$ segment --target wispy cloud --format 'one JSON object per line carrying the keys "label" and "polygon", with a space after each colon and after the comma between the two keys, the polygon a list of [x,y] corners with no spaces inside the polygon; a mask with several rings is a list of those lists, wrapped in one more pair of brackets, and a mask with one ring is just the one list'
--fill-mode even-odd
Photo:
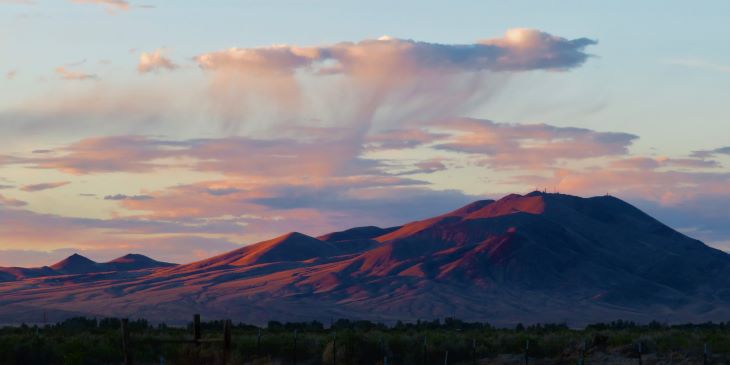
{"label": "wispy cloud", "polygon": [[99,80],[98,76],[94,74],[88,74],[80,72],[69,70],[64,66],[55,68],[56,75],[57,73],[62,79],[67,80],[83,81],[88,80]]}
{"label": "wispy cloud", "polygon": [[128,1],[122,0],[70,0],[71,2],[79,4],[94,4],[101,5],[105,6],[107,10],[111,12],[116,11],[124,11],[129,10],[130,6]]}
{"label": "wispy cloud", "polygon": [[21,186],[20,190],[27,192],[34,192],[52,189],[58,188],[69,184],[69,181],[61,181],[57,182],[53,182],[34,184],[27,185]]}
{"label": "wispy cloud", "polygon": [[164,54],[164,50],[160,49],[150,52],[142,52],[140,56],[139,61],[137,68],[139,73],[147,73],[155,71],[164,70],[173,70],[179,67],[168,58]]}
{"label": "wispy cloud", "polygon": [[679,58],[677,59],[668,59],[663,62],[667,64],[681,66],[691,68],[717,72],[726,73],[730,72],[730,65],[716,63],[702,59],[696,58]]}
{"label": "wispy cloud", "polygon": [[117,194],[113,195],[108,195],[104,197],[104,200],[122,201],[123,200],[146,200],[153,199],[153,197],[148,195],[130,195],[120,194]]}
{"label": "wispy cloud", "polygon": [[4,206],[18,207],[27,205],[27,202],[12,198],[10,198],[6,197],[1,194],[0,195],[0,206],[6,205]]}
{"label": "wispy cloud", "polygon": [[724,146],[726,147],[721,147],[713,149],[707,150],[701,150],[693,151],[691,155],[691,156],[699,158],[706,158],[718,155],[730,155],[730,146]]}

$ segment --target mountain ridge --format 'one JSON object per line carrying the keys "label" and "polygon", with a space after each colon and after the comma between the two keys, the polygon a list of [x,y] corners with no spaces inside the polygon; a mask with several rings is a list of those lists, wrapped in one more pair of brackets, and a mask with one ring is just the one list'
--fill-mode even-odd
{"label": "mountain ridge", "polygon": [[679,233],[624,201],[611,196],[584,198],[563,194],[533,192],[525,195],[511,194],[497,200],[480,200],[442,215],[388,228],[365,226],[313,237],[296,231],[200,261],[128,275],[96,280],[93,273],[64,291],[78,292],[81,299],[59,303],[43,278],[21,281],[35,289],[43,288],[46,297],[30,289],[18,289],[11,283],[0,286],[0,293],[7,292],[0,304],[30,304],[33,308],[50,307],[69,312],[84,312],[105,303],[105,310],[134,314],[152,314],[173,320],[193,311],[249,321],[326,319],[333,316],[387,321],[450,316],[501,323],[571,320],[580,323],[613,319],[694,321],[730,318],[730,255]]}

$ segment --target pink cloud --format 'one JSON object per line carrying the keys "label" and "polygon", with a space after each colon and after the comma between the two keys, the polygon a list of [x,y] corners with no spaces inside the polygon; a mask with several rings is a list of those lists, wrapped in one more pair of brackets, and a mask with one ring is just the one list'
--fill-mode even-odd
{"label": "pink cloud", "polygon": [[88,74],[69,70],[65,67],[56,67],[55,71],[62,79],[67,80],[81,81],[90,80],[98,80],[98,76],[93,74]]}
{"label": "pink cloud", "polygon": [[537,169],[549,167],[561,160],[575,160],[628,154],[628,147],[639,137],[627,133],[613,132],[601,132],[587,129],[570,127],[558,127],[545,124],[519,124],[497,123],[487,120],[460,118],[426,123],[426,127],[440,131],[443,137],[431,141],[435,149],[471,154],[481,159],[483,164],[496,168],[511,168],[515,167]]}
{"label": "pink cloud", "polygon": [[124,11],[129,10],[130,6],[128,2],[124,0],[70,0],[74,3],[81,4],[95,4],[102,5],[106,7],[108,11]]}
{"label": "pink cloud", "polygon": [[0,206],[5,205],[3,206],[19,207],[27,205],[27,202],[11,198],[6,197],[1,194],[0,195]]}
{"label": "pink cloud", "polygon": [[179,67],[168,58],[164,56],[164,50],[158,49],[152,52],[142,52],[140,56],[139,61],[137,68],[139,73],[147,73],[160,70],[173,70]]}

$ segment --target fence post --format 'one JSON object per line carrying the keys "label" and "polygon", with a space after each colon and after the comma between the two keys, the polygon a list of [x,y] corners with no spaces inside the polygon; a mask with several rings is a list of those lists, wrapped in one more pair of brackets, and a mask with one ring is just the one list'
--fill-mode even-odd
{"label": "fence post", "polygon": [[427,363],[427,338],[428,337],[424,336],[423,343],[423,365],[426,365]]}
{"label": "fence post", "polygon": [[193,335],[196,346],[200,345],[201,333],[201,329],[200,314],[194,314],[193,321]]}
{"label": "fence post", "polygon": [[444,363],[444,365],[448,365],[448,358],[449,352],[447,349],[445,352]]}
{"label": "fence post", "polygon": [[582,345],[580,363],[580,365],[585,365],[585,361],[586,345],[586,341],[584,338]]}
{"label": "fence post", "polygon": [[638,346],[638,361],[639,365],[641,365],[643,364],[642,353],[643,349],[642,348],[642,343],[643,342],[639,341]]}
{"label": "fence post", "polygon": [[231,338],[232,324],[231,320],[225,320],[223,332],[224,348],[223,361],[224,365],[227,365],[229,360],[231,348]]}
{"label": "fence post", "polygon": [[132,365],[133,363],[131,352],[129,329],[128,324],[128,319],[124,317],[121,321],[122,348],[123,353],[124,357],[124,365]]}
{"label": "fence post", "polygon": [[297,341],[298,331],[296,328],[294,331],[294,339],[293,364],[296,365],[297,363]]}
{"label": "fence post", "polygon": [[332,349],[333,353],[333,365],[336,365],[337,363],[337,340],[336,331],[334,331],[333,334],[333,345]]}
{"label": "fence post", "polygon": [[472,364],[475,365],[477,364],[476,353],[476,340],[474,339],[472,339]]}
{"label": "fence post", "polygon": [[525,351],[524,356],[525,365],[529,365],[529,344],[530,342],[528,338],[526,341],[525,347]]}
{"label": "fence post", "polygon": [[257,348],[256,352],[257,358],[260,358],[261,356],[261,328],[258,328],[257,341]]}
{"label": "fence post", "polygon": [[707,343],[704,343],[703,359],[703,363],[704,365],[708,365],[708,347]]}

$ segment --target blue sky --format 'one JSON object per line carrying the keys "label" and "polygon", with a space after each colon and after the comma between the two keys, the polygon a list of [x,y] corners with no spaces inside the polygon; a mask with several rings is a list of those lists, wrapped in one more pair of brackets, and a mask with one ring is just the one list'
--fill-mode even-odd
{"label": "blue sky", "polygon": [[[172,256],[165,247],[202,242],[188,251],[207,255],[293,228],[318,232],[356,224],[395,224],[438,212],[478,197],[492,197],[542,186],[584,196],[611,192],[645,209],[679,229],[723,249],[730,247],[729,177],[730,111],[730,2],[630,1],[597,2],[573,1],[396,1],[126,1],[122,0],[48,1],[0,0],[0,188],[0,222],[21,220],[29,225],[25,234],[7,231],[0,248],[29,262],[73,250],[86,250],[103,258],[131,247],[175,262],[195,258],[193,254]],[[380,74],[364,68],[329,79],[308,73],[310,65],[279,69],[269,50],[293,52],[285,62],[302,62],[298,48],[314,52],[375,52],[365,41],[388,35],[394,39],[380,44],[406,48],[426,41],[425,53],[440,46],[497,44],[510,66],[505,70],[491,64],[482,69],[450,69],[442,64],[412,64],[409,54],[364,55],[359,66],[391,61]],[[518,68],[521,46],[533,57],[552,57],[551,52],[583,37],[598,43],[568,50],[582,61],[551,67]],[[195,204],[209,206],[207,210],[169,201],[195,190],[232,192],[228,201],[215,194]],[[68,239],[52,242],[32,234],[34,224],[51,220]],[[262,163],[243,165],[211,152],[213,143],[200,138],[214,139],[218,149],[258,156]],[[311,170],[272,170],[267,158],[296,157]],[[538,43],[509,44],[508,29],[534,29],[520,35],[542,37]],[[121,220],[139,230],[133,235],[108,228]],[[416,139],[406,147],[382,147],[404,136]],[[438,203],[393,211],[392,205],[421,204],[424,199]],[[320,67],[350,59],[309,59]],[[93,156],[110,156],[102,162],[120,169],[100,169]],[[313,144],[339,151],[341,159],[316,149]],[[241,55],[265,59],[255,69]],[[337,189],[333,198],[311,187]],[[364,204],[374,196],[391,203]],[[145,54],[154,60],[141,72]],[[448,122],[455,118],[475,118],[474,122]],[[157,225],[153,233],[136,225]],[[137,199],[104,199],[119,194]],[[367,106],[356,98],[374,97]],[[474,100],[457,100],[461,92]],[[217,61],[206,65],[203,55]],[[450,138],[438,133],[450,129]]]}

